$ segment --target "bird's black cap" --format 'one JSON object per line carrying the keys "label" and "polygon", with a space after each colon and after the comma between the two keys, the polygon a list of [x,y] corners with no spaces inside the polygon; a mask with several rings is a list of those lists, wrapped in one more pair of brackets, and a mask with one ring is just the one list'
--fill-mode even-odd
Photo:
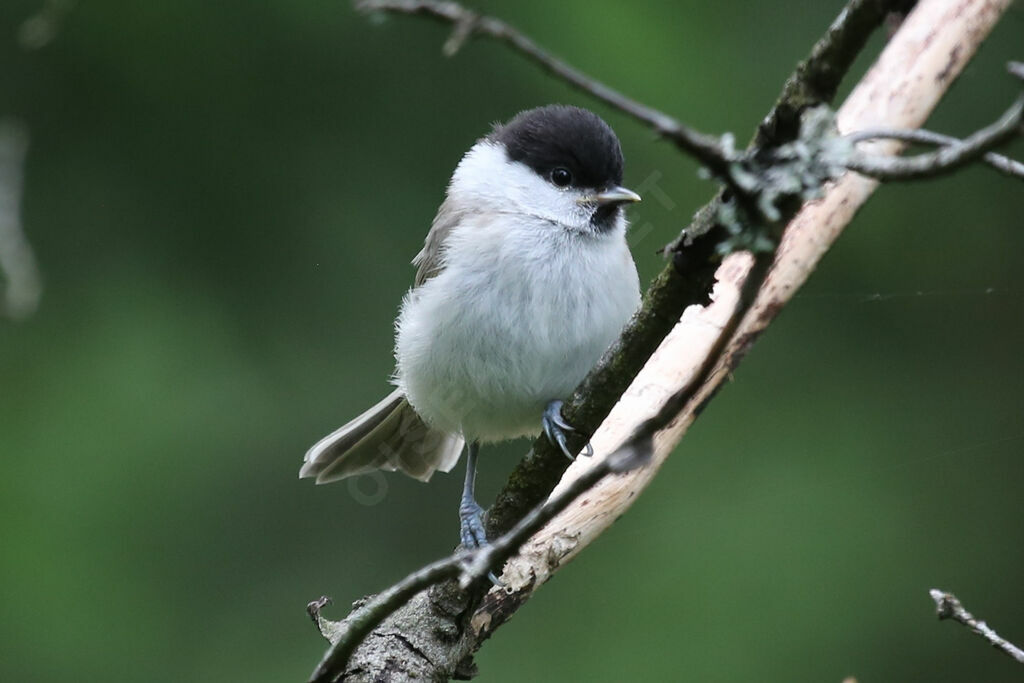
{"label": "bird's black cap", "polygon": [[623,158],[619,141],[612,129],[597,115],[585,109],[563,105],[549,105],[521,112],[507,123],[496,125],[488,138],[504,145],[510,159],[524,163],[546,179],[555,168],[564,167],[572,173],[573,187],[596,189],[622,185]]}

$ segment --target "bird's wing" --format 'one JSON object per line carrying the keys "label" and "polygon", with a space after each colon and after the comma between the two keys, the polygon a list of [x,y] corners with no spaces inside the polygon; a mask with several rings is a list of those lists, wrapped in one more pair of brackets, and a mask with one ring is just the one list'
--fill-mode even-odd
{"label": "bird's wing", "polygon": [[444,252],[443,248],[446,238],[462,218],[463,214],[454,210],[449,199],[446,198],[440,207],[425,241],[423,248],[414,258],[412,264],[418,267],[413,287],[418,287],[442,271],[444,267]]}

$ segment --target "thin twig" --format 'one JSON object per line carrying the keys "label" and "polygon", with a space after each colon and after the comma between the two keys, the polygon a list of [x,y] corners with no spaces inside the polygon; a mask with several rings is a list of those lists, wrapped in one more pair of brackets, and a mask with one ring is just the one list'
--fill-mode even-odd
{"label": "thin twig", "polygon": [[1024,96],[1022,96],[994,123],[977,131],[963,140],[936,151],[907,158],[856,153],[844,163],[846,167],[863,175],[886,181],[909,180],[936,176],[947,173],[970,163],[995,147],[1020,134],[1024,117]]}
{"label": "thin twig", "polygon": [[935,589],[930,589],[929,593],[936,604],[938,618],[942,620],[951,619],[967,627],[972,631],[987,640],[992,646],[1008,655],[1020,663],[1024,664],[1024,651],[1001,637],[983,621],[979,620],[966,610],[954,594]]}
{"label": "thin twig", "polygon": [[[962,144],[962,139],[922,129],[909,129],[905,130],[887,129],[869,129],[851,134],[847,138],[854,143],[878,139],[890,139],[923,144],[948,146]],[[982,157],[983,161],[1004,174],[1014,177],[1024,178],[1024,164],[1008,157],[994,152],[986,152]]]}
{"label": "thin twig", "polygon": [[715,175],[729,183],[728,165],[732,161],[730,152],[720,138],[699,132],[665,113],[630,98],[551,54],[513,26],[497,18],[478,14],[455,2],[432,0],[357,0],[356,8],[365,13],[384,12],[428,16],[454,25],[453,33],[444,46],[445,55],[451,56],[474,34],[484,35],[505,43],[562,80],[646,124],[658,134],[697,159]]}

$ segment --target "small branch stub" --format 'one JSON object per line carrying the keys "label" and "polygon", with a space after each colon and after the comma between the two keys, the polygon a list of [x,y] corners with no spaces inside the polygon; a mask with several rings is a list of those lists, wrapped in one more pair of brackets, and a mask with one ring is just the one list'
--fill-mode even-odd
{"label": "small branch stub", "polygon": [[954,594],[931,588],[929,592],[936,604],[938,619],[943,620],[951,619],[967,627],[972,631],[987,640],[992,646],[1006,654],[1020,663],[1024,664],[1024,651],[1001,637],[983,621],[979,620],[966,610]]}
{"label": "small branch stub", "polygon": [[315,625],[323,637],[329,642],[333,644],[342,636],[345,631],[345,627],[343,622],[332,621],[323,617],[321,613],[322,609],[334,601],[328,596],[322,596],[307,605],[307,612]]}

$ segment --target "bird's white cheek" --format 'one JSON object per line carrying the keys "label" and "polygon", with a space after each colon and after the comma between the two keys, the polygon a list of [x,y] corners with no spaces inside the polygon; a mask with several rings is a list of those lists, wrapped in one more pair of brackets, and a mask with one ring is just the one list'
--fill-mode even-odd
{"label": "bird's white cheek", "polygon": [[473,147],[458,166],[449,188],[449,197],[481,211],[490,210],[501,214],[531,216],[549,221],[577,231],[589,231],[590,210],[578,202],[583,193],[573,188],[559,188],[524,164],[510,161],[502,147],[484,141]]}

